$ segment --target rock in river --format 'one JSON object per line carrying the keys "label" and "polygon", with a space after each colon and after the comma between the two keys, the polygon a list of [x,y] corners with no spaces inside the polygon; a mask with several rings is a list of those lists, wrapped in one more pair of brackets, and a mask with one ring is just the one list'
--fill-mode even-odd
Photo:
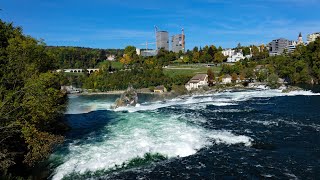
{"label": "rock in river", "polygon": [[115,105],[112,106],[113,109],[114,107],[114,109],[119,107],[130,106],[136,106],[136,105],[138,102],[138,96],[136,90],[131,86],[129,86],[127,90],[122,94],[120,98],[119,98],[115,101]]}

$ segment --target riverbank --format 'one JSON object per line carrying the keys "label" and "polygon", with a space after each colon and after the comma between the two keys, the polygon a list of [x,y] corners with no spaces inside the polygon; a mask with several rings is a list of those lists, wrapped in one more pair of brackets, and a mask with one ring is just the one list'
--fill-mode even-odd
{"label": "riverbank", "polygon": [[[186,95],[194,95],[207,94],[226,91],[233,90],[244,90],[265,89],[270,89],[270,88],[267,84],[263,83],[251,83],[247,85],[249,86],[244,86],[240,84],[236,84],[218,85],[211,87],[207,87],[190,91],[186,91],[182,93],[180,92],[178,93],[174,91],[161,93],[156,93],[151,91],[147,88],[141,89],[137,89],[137,93],[140,94],[152,95],[159,96],[159,99],[170,99],[181,96]],[[91,92],[85,91],[80,93],[72,94],[75,95],[82,95],[86,96],[97,95],[119,95],[119,96],[125,92],[125,90],[117,90],[117,91],[95,92]],[[292,91],[307,90],[311,90],[299,86],[289,85],[282,84],[279,88],[276,89],[282,90],[283,93],[288,93]]]}
{"label": "riverbank", "polygon": [[[124,90],[116,90],[118,91],[113,91],[97,92],[92,92],[84,91],[86,92],[76,93],[79,95],[120,95],[124,93],[126,91]],[[138,89],[137,92],[139,94],[143,94],[158,95],[167,94],[165,93],[155,93],[148,90],[147,92],[145,89]]]}

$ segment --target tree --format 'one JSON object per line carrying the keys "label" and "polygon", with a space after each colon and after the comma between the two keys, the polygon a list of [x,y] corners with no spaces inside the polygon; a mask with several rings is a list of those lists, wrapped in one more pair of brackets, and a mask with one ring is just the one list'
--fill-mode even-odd
{"label": "tree", "polygon": [[236,83],[236,82],[238,79],[238,75],[236,73],[232,73],[232,82],[235,83]]}
{"label": "tree", "polygon": [[127,65],[131,64],[133,60],[132,59],[130,55],[126,54],[124,54],[124,55],[120,60],[121,63],[125,65]]}
{"label": "tree", "polygon": [[[5,23],[0,20],[0,92],[0,174],[10,173],[16,175],[25,174],[31,167],[47,158],[57,144],[61,143],[63,139],[62,134],[67,127],[63,122],[62,118],[66,105],[67,97],[65,93],[60,90],[60,74],[50,73],[54,68],[53,58],[46,52],[45,45],[42,41],[38,41],[28,36],[24,36],[20,28],[16,28],[11,24]],[[10,171],[13,169],[20,169],[20,172]]]}
{"label": "tree", "polygon": [[195,52],[194,51],[192,60],[194,63],[198,63],[200,59],[200,53],[199,52]]}
{"label": "tree", "polygon": [[185,63],[190,63],[190,59],[189,56],[183,56],[182,62],[183,61]]}
{"label": "tree", "polygon": [[130,56],[133,56],[133,54],[136,54],[136,47],[132,46],[127,46],[124,51],[124,54],[126,54]]}
{"label": "tree", "polygon": [[251,50],[253,57],[255,57],[259,56],[260,52],[257,46],[251,46]]}
{"label": "tree", "polygon": [[215,63],[221,63],[227,58],[221,53],[223,52],[218,51],[220,52],[215,53],[214,58]]}
{"label": "tree", "polygon": [[279,84],[278,83],[278,79],[279,79],[278,75],[277,75],[273,73],[274,74],[269,75],[268,82],[268,86],[273,89],[278,88]]}
{"label": "tree", "polygon": [[214,57],[215,52],[213,48],[215,46],[210,46],[207,53],[211,56],[212,60]]}
{"label": "tree", "polygon": [[205,53],[200,57],[200,61],[201,63],[205,63],[212,62],[213,58],[207,53]]}
{"label": "tree", "polygon": [[250,48],[248,47],[244,47],[243,49],[242,47],[242,52],[244,56],[252,54],[251,53]]}
{"label": "tree", "polygon": [[210,87],[214,85],[215,77],[215,76],[211,68],[208,68],[207,72],[208,78],[208,86],[210,86]]}
{"label": "tree", "polygon": [[101,50],[99,56],[99,60],[102,61],[106,60],[106,57],[107,55],[105,50]]}
{"label": "tree", "polygon": [[237,49],[240,49],[242,47],[240,42],[239,44],[238,42]]}
{"label": "tree", "polygon": [[193,49],[193,53],[198,52],[199,52],[199,51],[197,46],[196,45]]}
{"label": "tree", "polygon": [[244,81],[246,77],[244,72],[241,72],[239,77],[241,81]]}

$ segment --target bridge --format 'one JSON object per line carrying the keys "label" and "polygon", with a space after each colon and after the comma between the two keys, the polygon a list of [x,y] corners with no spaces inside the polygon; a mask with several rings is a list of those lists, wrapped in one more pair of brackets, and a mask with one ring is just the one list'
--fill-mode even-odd
{"label": "bridge", "polygon": [[[83,73],[85,70],[85,69],[58,69],[60,70],[56,70],[56,72],[60,72],[71,73]],[[91,74],[95,72],[99,72],[99,69],[86,69],[86,70],[89,74]]]}

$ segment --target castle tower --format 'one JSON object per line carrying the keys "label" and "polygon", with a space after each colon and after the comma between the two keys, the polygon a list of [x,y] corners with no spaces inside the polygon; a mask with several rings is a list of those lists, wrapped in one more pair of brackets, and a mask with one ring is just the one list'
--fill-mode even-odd
{"label": "castle tower", "polygon": [[301,32],[300,31],[297,44],[300,45],[300,44],[304,44]]}

